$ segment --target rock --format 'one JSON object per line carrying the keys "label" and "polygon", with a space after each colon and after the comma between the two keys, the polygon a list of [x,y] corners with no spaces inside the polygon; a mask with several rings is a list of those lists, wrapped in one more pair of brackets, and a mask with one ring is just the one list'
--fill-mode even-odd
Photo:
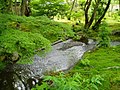
{"label": "rock", "polygon": [[120,30],[116,30],[112,32],[112,35],[119,36],[120,36]]}
{"label": "rock", "polygon": [[5,55],[1,56],[0,57],[0,61],[6,60],[5,59],[6,56]]}
{"label": "rock", "polygon": [[18,52],[13,52],[12,56],[12,60],[13,62],[18,60],[19,59],[19,55]]}
{"label": "rock", "polygon": [[84,42],[82,43],[88,44],[88,38],[84,36],[81,36],[80,41],[80,42]]}

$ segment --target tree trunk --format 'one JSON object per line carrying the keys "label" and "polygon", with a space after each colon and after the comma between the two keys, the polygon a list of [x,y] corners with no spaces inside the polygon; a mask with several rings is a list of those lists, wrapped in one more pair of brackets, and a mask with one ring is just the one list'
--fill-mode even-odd
{"label": "tree trunk", "polygon": [[92,15],[86,27],[89,28],[93,22],[95,18],[97,9],[98,9],[99,4],[101,0],[97,0],[96,3],[96,4],[93,11]]}
{"label": "tree trunk", "polygon": [[8,3],[8,9],[7,10],[8,12],[12,12],[12,0],[8,0],[9,5]]}
{"label": "tree trunk", "polygon": [[15,13],[17,16],[17,0],[15,0]]}
{"label": "tree trunk", "polygon": [[21,7],[21,16],[23,16],[25,12],[26,6],[26,1],[28,0],[22,0]]}
{"label": "tree trunk", "polygon": [[108,0],[107,6],[106,7],[102,15],[101,16],[97,21],[92,28],[94,30],[98,29],[99,27],[99,23],[100,25],[101,21],[104,17],[110,5],[111,1],[112,0]]}
{"label": "tree trunk", "polygon": [[87,0],[85,4],[85,9],[84,7],[85,15],[85,24],[84,28],[87,29],[89,28],[87,27],[88,25],[87,26],[89,18],[88,17],[88,11],[90,7],[92,0]]}

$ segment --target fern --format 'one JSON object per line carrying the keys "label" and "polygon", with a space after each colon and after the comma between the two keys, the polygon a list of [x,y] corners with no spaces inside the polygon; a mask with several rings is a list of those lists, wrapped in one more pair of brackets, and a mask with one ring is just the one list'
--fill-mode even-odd
{"label": "fern", "polygon": [[43,84],[39,86],[40,85],[36,85],[36,87],[31,90],[95,90],[93,89],[98,90],[98,85],[102,85],[102,83],[100,83],[104,80],[100,75],[96,75],[91,78],[89,78],[87,79],[83,77],[80,73],[76,73],[71,76],[69,75],[66,76],[64,73],[60,73],[59,75],[53,76],[45,76],[43,82]]}

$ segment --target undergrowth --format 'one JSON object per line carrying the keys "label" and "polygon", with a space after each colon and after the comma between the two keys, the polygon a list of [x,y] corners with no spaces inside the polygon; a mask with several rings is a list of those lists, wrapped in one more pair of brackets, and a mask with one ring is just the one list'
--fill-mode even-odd
{"label": "undergrowth", "polygon": [[63,39],[64,40],[70,37],[73,37],[74,35],[74,31],[73,33],[71,26],[69,24],[59,23],[61,22],[56,22],[52,20],[51,20],[44,16],[34,17],[24,17],[11,15],[1,14],[0,17],[1,20],[6,23],[6,27],[10,29],[10,28],[15,29],[16,29],[26,32],[38,33],[42,35],[46,38],[52,42],[56,41],[60,39]]}
{"label": "undergrowth", "polygon": [[3,32],[2,33],[0,37],[1,38],[0,47],[0,54],[1,56],[5,56],[7,58],[5,59],[11,60],[12,56],[13,53],[16,52],[18,53],[20,58],[19,62],[23,63],[22,62],[26,63],[24,62],[29,62],[33,60],[30,60],[30,56],[31,57],[35,54],[37,54],[40,50],[41,49],[45,49],[46,51],[50,50],[50,45],[51,47],[50,41],[45,38],[41,35],[37,33],[32,34],[31,32],[27,33],[28,32],[24,32],[17,30],[6,30]]}
{"label": "undergrowth", "polygon": [[80,73],[76,73],[72,75],[68,74],[60,73],[58,75],[52,76],[45,76],[41,85],[35,85],[37,86],[31,89],[34,90],[98,90],[98,86],[100,85],[101,87],[102,83],[101,82],[105,80],[101,77],[103,76],[97,75],[96,75],[88,79],[84,78]]}
{"label": "undergrowth", "polygon": [[26,63],[31,61],[31,59],[34,60],[30,57],[34,57],[32,56],[39,53],[39,52],[48,51],[50,50],[51,44],[51,43],[60,39],[64,40],[70,37],[72,37],[74,36],[74,32],[71,30],[71,26],[67,25],[69,24],[64,24],[56,22],[51,20],[46,17],[43,16],[39,17],[31,17],[19,16],[4,14],[0,14],[0,26],[1,24],[0,31],[0,61],[6,60],[14,62]]}
{"label": "undergrowth", "polygon": [[91,76],[98,75],[103,76],[104,80],[104,81],[101,86],[97,87],[100,89],[98,90],[119,90],[120,86],[120,75],[119,77],[120,73],[120,46],[113,46],[115,47],[104,48],[100,48],[90,52],[88,52],[84,55],[83,60],[78,63],[70,72],[74,73],[77,72],[81,73],[85,78],[90,78]]}

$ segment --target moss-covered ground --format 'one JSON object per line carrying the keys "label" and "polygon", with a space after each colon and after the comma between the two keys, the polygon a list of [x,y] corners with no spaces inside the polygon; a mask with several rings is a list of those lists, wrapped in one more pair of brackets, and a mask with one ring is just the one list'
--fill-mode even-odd
{"label": "moss-covered ground", "polygon": [[89,78],[95,75],[100,75],[104,77],[104,82],[102,82],[103,85],[99,87],[100,86],[98,86],[100,90],[120,90],[120,46],[114,46],[116,47],[104,48],[100,48],[90,52],[87,52],[84,56],[82,60],[83,61],[81,61],[69,72],[80,72],[85,78]]}

